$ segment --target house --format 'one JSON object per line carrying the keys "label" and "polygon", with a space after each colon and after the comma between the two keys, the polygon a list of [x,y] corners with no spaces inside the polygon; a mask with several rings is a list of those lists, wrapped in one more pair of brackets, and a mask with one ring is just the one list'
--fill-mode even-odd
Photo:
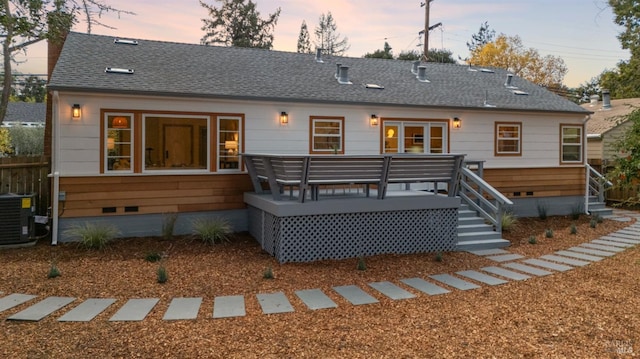
{"label": "house", "polygon": [[596,94],[590,103],[583,104],[582,107],[593,112],[590,119],[587,123],[587,159],[588,163],[596,168],[602,173],[607,166],[612,164],[615,152],[612,148],[612,143],[622,136],[627,129],[631,127],[631,123],[627,120],[626,116],[636,109],[640,107],[640,98],[622,99],[610,100],[606,91],[602,102],[598,102],[598,97]]}
{"label": "house", "polygon": [[359,58],[335,57],[246,48],[218,47],[71,33],[67,36],[48,86],[52,103],[53,150],[54,240],[65,241],[63,229],[85,220],[115,222],[126,237],[159,234],[163,213],[181,213],[176,232],[188,231],[188,219],[214,212],[230,219],[236,230],[249,230],[244,193],[255,191],[242,160],[242,154],[319,155],[324,154],[350,156],[407,153],[465,155],[465,160],[479,166],[485,181],[514,202],[513,209],[517,215],[536,216],[538,207],[545,206],[550,214],[565,214],[586,203],[586,141],[585,124],[592,112],[501,69],[474,68],[460,65]]}
{"label": "house", "polygon": [[5,118],[2,123],[2,127],[24,126],[25,127],[44,127],[46,114],[46,103],[15,102],[8,102],[7,111]]}

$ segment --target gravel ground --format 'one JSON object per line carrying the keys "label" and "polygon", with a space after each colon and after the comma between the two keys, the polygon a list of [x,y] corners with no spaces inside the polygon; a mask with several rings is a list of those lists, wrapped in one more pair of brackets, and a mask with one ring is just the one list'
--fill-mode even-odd
{"label": "gravel ground", "polygon": [[[271,358],[308,357],[315,358],[358,357],[377,358],[455,357],[468,358],[611,358],[640,356],[640,247],[630,249],[611,258],[563,273],[469,291],[454,290],[447,295],[433,296],[419,294],[413,300],[393,301],[378,296],[380,304],[352,306],[330,289],[334,286],[353,284],[366,288],[366,283],[389,280],[401,286],[399,279],[478,268],[496,263],[468,253],[445,253],[440,263],[433,254],[376,256],[366,259],[367,271],[356,270],[356,260],[279,264],[262,250],[250,236],[241,234],[230,243],[209,246],[185,237],[166,241],[150,238],[118,240],[103,251],[88,251],[72,245],[51,246],[41,243],[32,248],[0,250],[0,292],[66,296],[74,296],[81,300],[93,297],[115,297],[120,304],[130,298],[157,297],[162,300],[143,322],[108,322],[118,308],[115,304],[89,323],[59,323],[56,319],[74,306],[73,304],[36,323],[5,321],[7,317],[25,308],[28,303],[0,313],[0,358],[85,358],[89,357],[194,358]],[[589,219],[585,216],[576,222],[564,217],[551,217],[546,220],[524,219],[503,236],[513,242],[508,251],[534,257],[585,242],[629,225],[608,220],[593,228],[589,228]],[[197,320],[164,322],[162,317],[173,297],[204,297]],[[211,319],[214,296],[240,294],[246,297],[247,317],[224,319]],[[287,314],[263,315],[254,294],[284,291],[297,311]],[[336,309],[309,311],[294,294],[294,290],[320,288],[339,305]],[[161,253],[169,275],[168,283],[160,284],[155,280],[158,264],[145,261],[145,256],[152,252]],[[46,279],[52,261],[61,270],[60,278]],[[275,280],[262,279],[266,268],[272,268]],[[554,238],[546,238],[543,234],[548,227],[554,230]],[[568,230],[574,222],[579,232],[573,236]],[[527,243],[531,235],[536,236],[537,245]]]}

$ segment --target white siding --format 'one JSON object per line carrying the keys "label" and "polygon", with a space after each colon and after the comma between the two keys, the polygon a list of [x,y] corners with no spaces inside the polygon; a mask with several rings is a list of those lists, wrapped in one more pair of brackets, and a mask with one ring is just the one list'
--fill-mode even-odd
{"label": "white siding", "polygon": [[[517,113],[459,110],[403,109],[399,107],[349,106],[289,103],[250,103],[238,101],[226,101],[179,98],[160,98],[104,95],[98,96],[75,93],[61,93],[59,97],[60,141],[60,172],[62,176],[77,175],[99,175],[100,152],[100,110],[139,110],[245,114],[245,132],[244,143],[246,152],[292,154],[309,153],[309,116],[345,116],[345,154],[363,154],[380,153],[380,143],[382,122],[377,126],[370,126],[369,119],[373,113],[383,120],[387,118],[430,119],[439,120],[459,117],[462,121],[461,129],[449,129],[450,152],[467,154],[469,160],[485,160],[486,168],[536,167],[559,166],[559,140],[560,123],[580,125],[583,119],[583,115],[536,115]],[[494,157],[494,134],[495,122],[522,122],[522,157]],[[82,116],[80,120],[71,120],[71,106],[75,103],[81,104]],[[289,113],[289,124],[280,126],[278,116],[281,111]]]}

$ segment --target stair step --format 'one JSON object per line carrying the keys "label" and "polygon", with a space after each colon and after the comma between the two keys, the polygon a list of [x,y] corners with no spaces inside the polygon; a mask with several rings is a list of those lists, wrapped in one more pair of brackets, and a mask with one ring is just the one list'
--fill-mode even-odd
{"label": "stair step", "polygon": [[458,218],[458,224],[461,225],[467,225],[482,224],[486,224],[483,218],[479,217],[464,217],[462,218]]}
{"label": "stair step", "polygon": [[470,240],[466,241],[458,241],[455,251],[464,251],[485,249],[502,248],[509,246],[510,242],[506,240],[501,238],[495,239]]}
{"label": "stair step", "polygon": [[473,223],[475,224],[459,224],[458,227],[458,233],[481,232],[495,232],[493,231],[493,227],[494,226],[483,223],[479,224]]}
{"label": "stair step", "polygon": [[469,210],[463,210],[459,209],[458,212],[458,218],[465,218],[474,217],[478,217],[477,213],[475,211]]}
{"label": "stair step", "polygon": [[458,241],[471,240],[476,240],[493,239],[497,239],[501,238],[501,234],[494,231],[482,231],[480,232],[468,232],[458,233]]}

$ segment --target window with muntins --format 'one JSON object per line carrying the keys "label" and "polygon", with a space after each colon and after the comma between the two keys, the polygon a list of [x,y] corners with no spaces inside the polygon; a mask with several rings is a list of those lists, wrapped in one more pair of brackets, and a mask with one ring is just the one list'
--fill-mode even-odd
{"label": "window with muntins", "polygon": [[217,139],[218,167],[219,170],[240,170],[240,157],[239,155],[241,147],[241,119],[237,117],[218,117]]}
{"label": "window with muntins", "polygon": [[522,137],[521,128],[521,123],[496,123],[495,134],[495,156],[517,156],[521,155],[521,141]]}
{"label": "window with muntins", "polygon": [[390,120],[384,121],[383,130],[384,142],[383,153],[424,153],[437,154],[446,153],[448,149],[447,142],[447,123],[443,121],[399,121]]}
{"label": "window with muntins", "polygon": [[104,167],[105,172],[132,172],[134,163],[133,152],[134,145],[133,126],[133,115],[126,113],[120,114],[112,113],[108,113],[104,123],[106,135],[104,139],[105,157]]}
{"label": "window with muntins", "polygon": [[561,125],[561,161],[564,163],[582,163],[583,144],[582,137],[582,126]]}
{"label": "window with muntins", "polygon": [[334,153],[339,154],[344,154],[344,117],[311,117],[311,146],[310,153],[319,154],[330,154]]}

